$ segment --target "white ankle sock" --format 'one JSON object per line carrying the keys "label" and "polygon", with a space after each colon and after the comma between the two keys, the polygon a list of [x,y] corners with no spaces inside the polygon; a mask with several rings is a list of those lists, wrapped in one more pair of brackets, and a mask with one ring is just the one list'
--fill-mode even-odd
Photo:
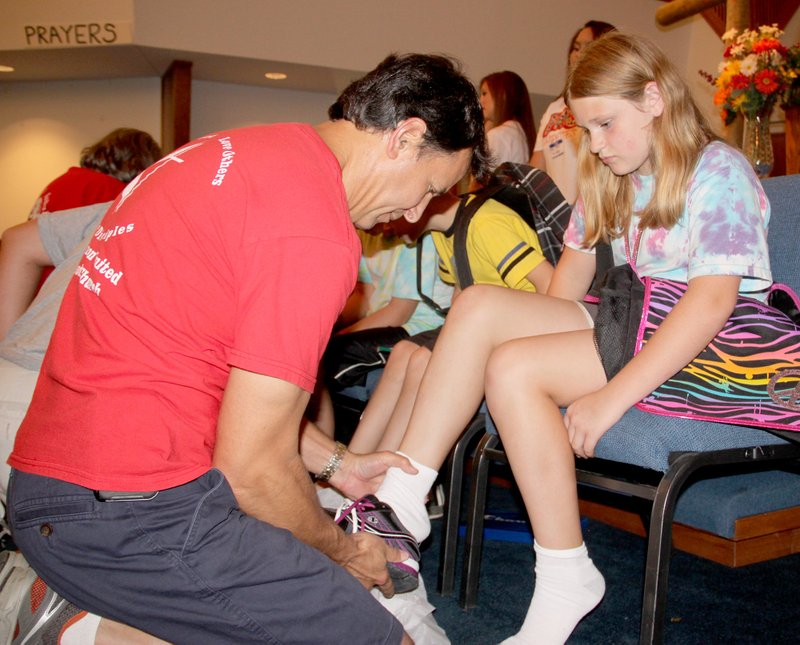
{"label": "white ankle sock", "polygon": [[398,518],[411,533],[418,542],[422,542],[430,533],[430,521],[425,504],[425,500],[439,473],[405,455],[419,472],[415,475],[407,474],[399,468],[390,468],[376,493],[377,498],[391,506]]}
{"label": "white ankle sock", "polygon": [[534,541],[534,549],[536,553],[536,577],[533,598],[522,627],[518,633],[504,641],[501,645],[563,645],[579,621],[599,603],[605,593],[605,580],[589,557],[585,544],[572,549],[558,550],[544,548]]}

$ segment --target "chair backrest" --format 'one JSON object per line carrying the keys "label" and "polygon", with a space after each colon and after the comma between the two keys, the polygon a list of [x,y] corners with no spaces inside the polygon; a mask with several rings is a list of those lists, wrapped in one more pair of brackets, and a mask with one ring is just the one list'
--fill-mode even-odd
{"label": "chair backrest", "polygon": [[765,179],[762,184],[770,201],[771,211],[768,232],[768,240],[773,278],[776,282],[783,282],[792,287],[796,293],[800,294],[800,174]]}

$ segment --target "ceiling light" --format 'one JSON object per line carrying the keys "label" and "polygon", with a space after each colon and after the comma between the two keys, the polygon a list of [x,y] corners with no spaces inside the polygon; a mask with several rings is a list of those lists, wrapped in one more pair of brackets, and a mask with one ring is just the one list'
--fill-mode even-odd
{"label": "ceiling light", "polygon": [[11,66],[4,65],[0,65],[0,72],[14,72],[15,68]]}
{"label": "ceiling light", "polygon": [[268,72],[263,75],[268,79],[273,80],[283,80],[287,78],[287,74],[280,72]]}

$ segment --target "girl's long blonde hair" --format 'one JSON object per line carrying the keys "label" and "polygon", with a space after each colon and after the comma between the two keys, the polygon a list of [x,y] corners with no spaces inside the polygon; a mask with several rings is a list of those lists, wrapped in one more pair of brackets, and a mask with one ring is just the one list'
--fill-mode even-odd
{"label": "girl's long blonde hair", "polygon": [[[640,214],[642,228],[673,227],[684,211],[688,184],[702,149],[711,141],[717,138],[692,98],[686,84],[675,67],[657,47],[645,38],[614,31],[590,43],[568,78],[565,99],[568,105],[573,99],[603,96],[628,100],[640,106],[644,102],[646,85],[656,82],[663,101],[663,112],[652,121],[650,156],[655,184],[653,196]],[[628,229],[632,214],[634,194],[631,176],[617,176],[590,151],[588,133],[583,133],[578,154],[578,179],[585,210],[586,232],[584,243],[588,246],[620,236]]]}

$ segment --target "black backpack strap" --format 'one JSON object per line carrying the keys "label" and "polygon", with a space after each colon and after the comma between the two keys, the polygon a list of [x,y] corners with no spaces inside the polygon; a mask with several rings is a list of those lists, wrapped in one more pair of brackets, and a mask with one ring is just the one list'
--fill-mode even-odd
{"label": "black backpack strap", "polygon": [[467,248],[467,235],[471,219],[486,201],[505,188],[504,184],[500,182],[491,182],[487,187],[462,197],[456,212],[454,222],[453,244],[454,250],[454,261],[456,273],[455,278],[459,288],[463,290],[474,283],[469,263]]}
{"label": "black backpack strap", "polygon": [[587,295],[599,298],[600,294],[600,288],[604,285],[607,272],[614,267],[613,253],[610,243],[601,241],[595,245],[596,270],[594,279]]}
{"label": "black backpack strap", "polygon": [[422,301],[444,318],[449,311],[449,307],[445,308],[436,303],[434,299],[423,292],[422,285],[422,273],[423,243],[425,235],[419,237],[416,243],[416,281],[417,291]]}
{"label": "black backpack strap", "polygon": [[543,254],[554,267],[560,258],[563,245],[563,238],[571,216],[572,208],[548,174],[529,165],[510,162],[504,162],[495,171],[495,176],[501,181],[512,185],[526,195],[529,202],[529,216],[514,204],[507,204],[519,213],[534,229],[537,234]]}

